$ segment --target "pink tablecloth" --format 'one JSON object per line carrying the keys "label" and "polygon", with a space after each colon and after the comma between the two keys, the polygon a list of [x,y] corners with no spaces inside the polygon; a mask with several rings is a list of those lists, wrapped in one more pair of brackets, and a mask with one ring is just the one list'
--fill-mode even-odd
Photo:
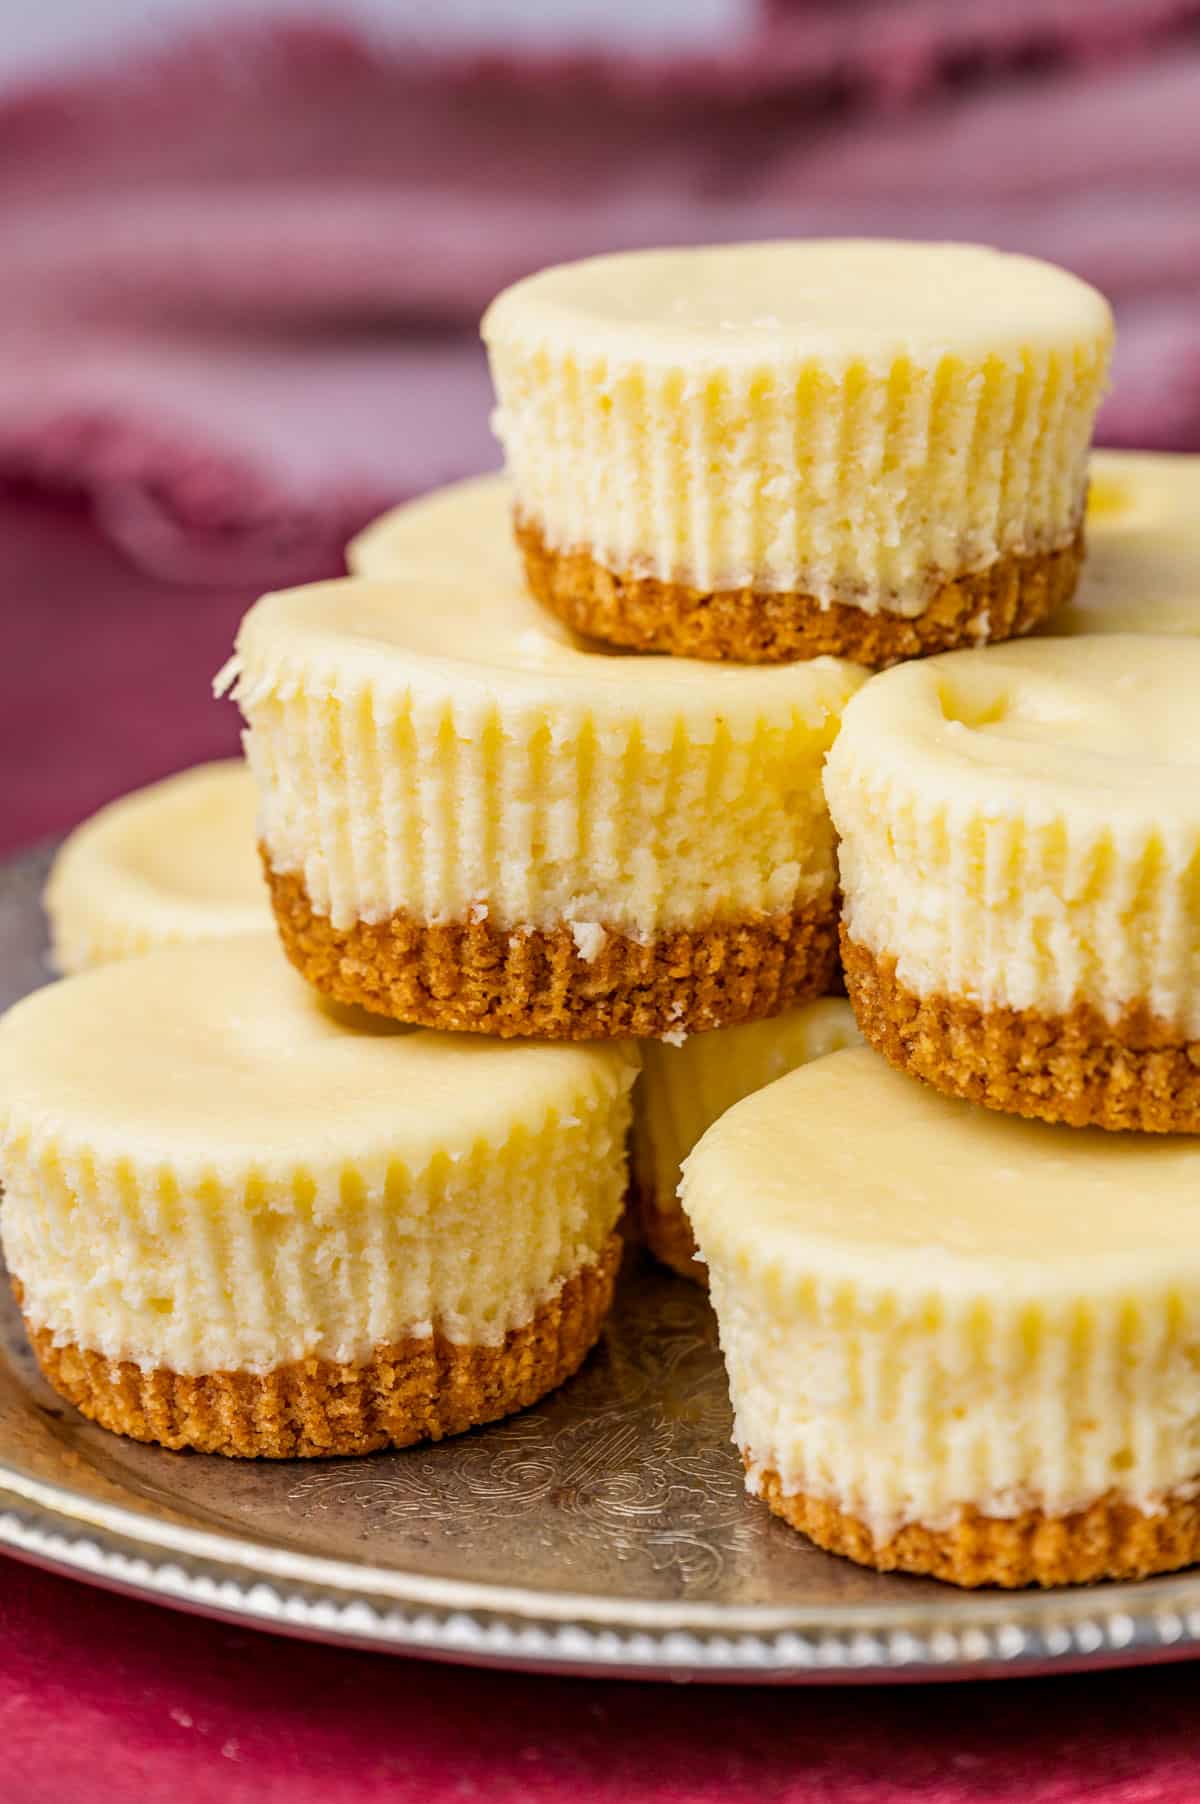
{"label": "pink tablecloth", "polygon": [[[308,0],[286,7],[242,0],[195,37],[147,30],[139,51],[65,60],[56,76],[0,84],[0,476],[74,486],[94,496],[108,536],[146,569],[185,584],[217,571],[277,585],[392,499],[496,460],[478,316],[497,289],[534,268],[592,252],[666,243],[833,234],[975,239],[1051,258],[1105,289],[1119,322],[1114,386],[1098,422],[1101,443],[1200,448],[1199,41],[1196,0],[730,0],[699,10],[728,24],[703,56],[630,56],[621,16],[686,13],[687,0],[613,7],[607,56],[571,59],[528,37],[510,58],[471,53],[425,62],[383,30],[386,15],[491,17],[492,8]],[[606,8],[524,1],[519,13],[600,24]],[[380,31],[346,27],[377,13]]]}
{"label": "pink tablecloth", "polygon": [[644,1804],[1073,1804],[1194,1804],[1200,1793],[1195,1671],[1188,1667],[983,1685],[774,1691],[653,1686],[485,1673],[285,1642],[127,1602],[4,1563],[0,1571],[0,1792],[5,1804],[385,1804]]}
{"label": "pink tablecloth", "polygon": [[[1184,1666],[1133,1673],[956,1687],[790,1691],[683,1689],[489,1674],[293,1644],[134,1604],[0,1560],[0,1804],[343,1804],[543,1801],[571,1796],[579,1804],[908,1804],[1194,1804],[1200,1797],[1200,1669]],[[0,498],[0,850],[66,826],[120,789],[237,744],[233,710],[211,703],[207,688],[248,597],[219,589],[162,588],[127,569],[81,513],[41,498]]]}

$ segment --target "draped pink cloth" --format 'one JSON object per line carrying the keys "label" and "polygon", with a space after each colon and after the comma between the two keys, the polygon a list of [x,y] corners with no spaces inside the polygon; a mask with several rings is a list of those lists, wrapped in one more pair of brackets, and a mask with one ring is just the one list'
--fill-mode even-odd
{"label": "draped pink cloth", "polygon": [[0,1796],[6,1804],[984,1804],[1193,1804],[1200,1795],[1194,1668],[1183,1666],[1075,1677],[951,1686],[788,1690],[656,1686],[485,1673],[287,1642],[134,1603],[2,1562],[0,1593]]}
{"label": "draped pink cloth", "polygon": [[87,492],[107,532],[145,568],[180,581],[279,582],[330,556],[365,517],[401,496],[496,462],[476,319],[496,289],[533,267],[608,247],[812,233],[971,237],[1052,257],[1102,285],[1116,302],[1122,341],[1100,435],[1111,442],[1200,449],[1200,6],[1178,0],[1011,0],[1000,6],[938,0],[840,5],[773,0],[748,31],[689,59],[538,56],[430,61],[320,25],[255,30],[245,26],[0,95],[0,473]]}

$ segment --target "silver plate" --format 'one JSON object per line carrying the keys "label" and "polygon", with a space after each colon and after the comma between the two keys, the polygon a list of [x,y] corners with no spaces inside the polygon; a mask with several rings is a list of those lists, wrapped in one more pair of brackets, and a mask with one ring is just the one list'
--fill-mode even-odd
{"label": "silver plate", "polygon": [[[601,1346],[575,1380],[540,1407],[499,1425],[429,1448],[336,1462],[242,1463],[146,1448],[105,1434],[60,1402],[39,1378],[8,1295],[0,1315],[0,1546],[37,1563],[164,1603],[325,1641],[502,1666],[644,1677],[809,1682],[825,1679],[941,1678],[1183,1658],[1200,1645],[1200,1575],[1050,1594],[958,1593],[930,1581],[874,1575],[813,1549],[744,1494],[710,1309],[694,1288],[635,1260],[624,1276],[618,1307]],[[0,866],[0,1005],[47,978],[39,897],[48,855],[38,852]]]}

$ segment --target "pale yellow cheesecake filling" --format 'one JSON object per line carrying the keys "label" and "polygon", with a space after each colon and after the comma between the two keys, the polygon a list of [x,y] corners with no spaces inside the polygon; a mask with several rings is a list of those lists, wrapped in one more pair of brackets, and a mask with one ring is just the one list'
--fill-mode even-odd
{"label": "pale yellow cheesecake filling", "polygon": [[1070,602],[1055,615],[1047,630],[1056,634],[1127,632],[1200,634],[1200,456],[1098,450],[1092,456],[1087,518],[1088,555],[1079,587]]}
{"label": "pale yellow cheesecake filling", "polygon": [[194,767],[112,802],[70,834],[54,859],[44,899],[51,926],[53,962],[60,971],[75,972],[168,943],[241,933],[269,925],[270,913],[255,842],[256,799],[252,779],[240,759]]}
{"label": "pale yellow cheesecake filling", "polygon": [[572,926],[583,958],[595,957],[608,930],[646,939],[679,927],[786,914],[833,892],[836,855],[820,774],[844,705],[865,675],[856,665],[828,658],[771,669],[602,652],[537,607],[523,587],[509,533],[510,493],[502,478],[460,485],[389,517],[353,550],[364,579],[321,584],[265,597],[246,615],[226,674],[247,721],[246,753],[259,788],[261,840],[276,870],[301,874],[312,906],[338,929],[398,913],[427,924],[486,919],[501,928]]}
{"label": "pale yellow cheesecake filling", "polygon": [[1047,639],[946,655],[896,668],[874,679],[850,706],[826,771],[826,791],[839,834],[845,926],[851,937],[874,954],[895,959],[898,981],[920,996],[955,996],[983,1005],[1059,1013],[1086,1002],[1113,1022],[1134,1002],[1189,1039],[1200,1036],[1200,743],[1197,733],[1200,639],[1116,634],[1097,638]]}
{"label": "pale yellow cheesecake filling", "polygon": [[1051,265],[970,245],[814,240],[620,254],[553,268],[518,283],[495,300],[482,324],[499,400],[495,420],[521,512],[555,551],[587,550],[606,569],[712,590],[790,591],[912,617],[949,580],[1011,556],[1055,551],[1073,541],[1083,512],[1091,424],[1106,381],[1112,334],[1110,310],[1098,292]]}
{"label": "pale yellow cheesecake filling", "polygon": [[622,1210],[634,1055],[622,1046],[510,1043],[406,1029],[324,1004],[287,965],[271,934],[167,949],[56,984],[19,1004],[0,1023],[0,1228],[9,1272],[21,1284],[27,1318],[60,1342],[186,1376],[226,1370],[258,1373],[298,1360],[363,1361],[379,1344],[438,1331],[457,1343],[495,1345],[602,1252]]}
{"label": "pale yellow cheesecake filling", "polygon": [[637,1181],[664,1209],[676,1199],[682,1162],[710,1125],[742,1098],[802,1064],[860,1040],[850,1004],[841,998],[826,998],[799,1006],[773,1018],[689,1036],[680,1046],[650,1041],[641,1044],[642,1070],[635,1090],[633,1151]]}
{"label": "pale yellow cheesecake filling", "polygon": [[1025,1122],[952,1101],[892,1071],[868,1049],[851,1049],[810,1064],[741,1102],[710,1129],[686,1163],[682,1197],[707,1264],[736,1415],[736,1441],[751,1458],[750,1489],[774,1471],[785,1491],[830,1500],[884,1541],[909,1522],[946,1530],[966,1508],[1004,1518],[1035,1508],[1057,1517],[1112,1495],[1150,1513],[1200,1483],[1200,1139],[1119,1136]]}

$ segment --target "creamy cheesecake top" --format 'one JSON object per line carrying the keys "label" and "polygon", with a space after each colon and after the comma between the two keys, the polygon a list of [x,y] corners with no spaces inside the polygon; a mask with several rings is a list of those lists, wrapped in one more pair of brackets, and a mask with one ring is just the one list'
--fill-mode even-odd
{"label": "creamy cheesecake top", "polygon": [[483,333],[490,345],[512,332],[576,344],[581,361],[600,346],[641,356],[719,363],[770,356],[871,361],[905,354],[927,360],[957,349],[1014,357],[1030,346],[1073,346],[1083,339],[1105,339],[1111,331],[1111,312],[1100,293],[1067,272],[1042,261],[971,244],[842,239],[812,239],[640,251],[602,256],[546,269],[505,290],[484,316]]}
{"label": "creamy cheesecake top", "polygon": [[272,933],[167,948],[67,980],[26,997],[0,1021],[0,1142],[53,1140],[63,1148],[84,1147],[93,1159],[163,1161],[173,1172],[257,1173],[259,1180],[307,1168],[313,1181],[336,1187],[342,1168],[362,1171],[397,1159],[413,1173],[440,1155],[465,1157],[482,1139],[496,1145],[520,1126],[540,1133],[549,1115],[628,1087],[636,1061],[624,1046],[515,1043],[411,1029],[326,1003],[290,968]]}
{"label": "creamy cheesecake top", "polygon": [[848,795],[859,776],[867,786],[909,790],[923,802],[1011,816],[1053,805],[1117,826],[1138,819],[1194,830],[1200,826],[1200,742],[1196,730],[1197,697],[1200,693],[1200,642],[1183,636],[1116,635],[1032,640],[912,662],[884,673],[850,704],[830,766],[830,798]]}
{"label": "creamy cheesecake top", "polygon": [[1088,553],[1079,587],[1071,601],[1053,617],[1046,630],[1051,634],[1128,632],[1200,634],[1200,456],[1099,450],[1093,453],[1087,515]]}
{"label": "creamy cheesecake top", "polygon": [[683,1198],[705,1255],[771,1275],[781,1288],[844,1273],[919,1310],[921,1297],[990,1294],[1066,1298],[1100,1285],[1136,1298],[1140,1282],[1200,1281],[1200,1138],[1116,1135],[1025,1121],[950,1099],[894,1071],[869,1048],[849,1048],[803,1066],[739,1103],[709,1130],[685,1166]]}
{"label": "creamy cheesecake top", "polygon": [[55,961],[61,970],[73,971],[176,941],[250,931],[269,923],[266,892],[255,844],[256,797],[250,774],[239,759],[196,766],[112,802],[70,834],[54,860],[45,899],[52,926]]}

